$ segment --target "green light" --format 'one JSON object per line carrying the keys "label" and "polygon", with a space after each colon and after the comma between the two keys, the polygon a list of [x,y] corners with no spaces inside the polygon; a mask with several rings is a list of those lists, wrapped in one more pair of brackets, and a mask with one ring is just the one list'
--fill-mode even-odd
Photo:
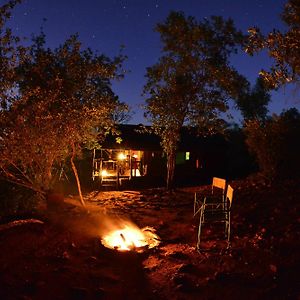
{"label": "green light", "polygon": [[186,152],[185,155],[185,159],[188,160],[190,159],[190,152]]}

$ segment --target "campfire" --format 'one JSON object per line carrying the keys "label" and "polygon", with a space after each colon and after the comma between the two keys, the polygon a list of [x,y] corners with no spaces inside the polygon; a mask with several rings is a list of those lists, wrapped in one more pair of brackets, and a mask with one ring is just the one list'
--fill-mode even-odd
{"label": "campfire", "polygon": [[103,235],[101,241],[104,246],[108,248],[113,249],[120,251],[141,251],[155,247],[160,243],[160,239],[155,233],[155,229],[148,226],[141,229],[135,225],[128,222],[123,224],[120,228],[112,230]]}

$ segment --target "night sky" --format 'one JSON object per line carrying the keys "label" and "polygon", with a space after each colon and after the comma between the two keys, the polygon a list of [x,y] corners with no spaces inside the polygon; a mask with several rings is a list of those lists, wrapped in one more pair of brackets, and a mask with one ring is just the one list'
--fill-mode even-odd
{"label": "night sky", "polygon": [[[275,28],[284,29],[279,16],[283,9],[285,0],[162,0],[131,0],[125,1],[111,0],[23,0],[23,3],[15,8],[9,26],[20,36],[30,37],[32,33],[38,33],[42,25],[46,34],[48,47],[56,47],[70,35],[77,32],[84,47],[89,47],[111,57],[118,54],[121,45],[125,46],[124,54],[129,57],[124,66],[129,71],[124,80],[113,84],[114,91],[119,96],[121,101],[127,102],[135,113],[129,123],[145,123],[142,111],[139,107],[143,103],[142,90],[145,80],[146,67],[153,65],[160,55],[161,46],[158,33],[153,30],[156,24],[165,20],[170,10],[183,11],[187,15],[194,16],[198,21],[215,14],[233,18],[237,28],[245,31],[252,26],[258,26],[265,34]],[[264,53],[252,58],[243,53],[232,58],[232,64],[253,83],[261,67],[268,68],[270,61]],[[300,110],[299,95],[293,88],[289,87],[276,92],[272,92],[272,103],[270,107],[270,112],[280,113],[284,109],[295,106]],[[233,110],[234,121],[239,122],[240,117],[238,112]],[[7,1],[0,0],[1,5]]]}

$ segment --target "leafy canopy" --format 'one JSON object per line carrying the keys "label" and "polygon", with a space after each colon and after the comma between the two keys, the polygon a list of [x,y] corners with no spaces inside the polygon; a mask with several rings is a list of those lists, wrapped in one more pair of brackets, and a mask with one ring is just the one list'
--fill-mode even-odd
{"label": "leafy canopy", "polygon": [[24,55],[25,48],[20,45],[20,39],[12,34],[12,30],[6,26],[6,21],[11,17],[11,12],[16,5],[21,2],[19,0],[11,0],[5,4],[0,7],[0,111],[2,107],[5,109],[10,100],[11,96],[15,94],[16,85],[15,80],[15,68]]}
{"label": "leafy canopy", "polygon": [[156,30],[160,33],[163,49],[163,54],[156,64],[148,68],[146,74],[147,82],[143,89],[146,97],[146,117],[150,120],[155,131],[161,136],[163,148],[168,157],[168,169],[174,169],[174,156],[180,136],[180,130],[184,125],[197,127],[201,132],[206,134],[214,132],[222,128],[223,123],[220,119],[220,114],[227,111],[227,100],[231,97],[237,97],[242,87],[246,86],[246,81],[229,63],[230,55],[238,51],[238,47],[244,40],[242,33],[236,30],[232,20],[225,20],[221,17],[214,17],[198,22],[192,17],[186,17],[182,12],[171,12],[164,23],[157,24]]}
{"label": "leafy canopy", "polygon": [[0,165],[4,174],[11,180],[41,193],[51,187],[55,178],[55,170],[66,158],[70,157],[74,150],[78,151],[80,145],[94,143],[104,136],[107,130],[114,125],[115,111],[122,111],[126,108],[113,93],[110,83],[112,79],[122,77],[121,67],[124,57],[121,55],[113,59],[94,53],[89,49],[82,50],[77,36],[72,36],[56,49],[45,48],[45,36],[42,34],[34,39],[33,44],[26,53],[26,57],[15,66],[15,84],[18,88],[16,93],[9,98],[9,104],[6,109],[1,112],[1,154]]}
{"label": "leafy canopy", "polygon": [[281,17],[288,29],[284,32],[275,29],[265,36],[261,33],[260,29],[255,27],[249,29],[249,39],[246,51],[251,55],[263,49],[268,50],[268,55],[274,59],[274,64],[269,71],[263,70],[260,73],[270,88],[276,88],[287,83],[292,82],[299,83],[300,77],[300,0],[289,0],[286,4],[283,13]]}
{"label": "leafy canopy", "polygon": [[227,110],[227,100],[238,95],[241,82],[245,82],[233,67],[229,66],[229,56],[238,50],[237,45],[243,42],[243,35],[235,29],[232,19],[226,21],[219,17],[213,17],[209,20],[198,22],[193,17],[185,17],[183,13],[177,12],[171,12],[164,24],[157,24],[156,30],[160,33],[164,54],[155,65],[147,69],[147,83],[144,88],[144,92],[147,97],[146,115],[157,127],[172,128],[177,124],[180,128],[183,123],[196,126],[210,130],[218,123],[219,113]]}
{"label": "leafy canopy", "polygon": [[265,86],[264,81],[261,77],[258,77],[254,86],[251,90],[250,86],[246,89],[244,93],[239,96],[236,100],[236,105],[240,110],[242,114],[245,121],[251,120],[255,119],[261,121],[265,120],[268,112],[268,108],[267,107],[270,101],[270,95],[267,90]]}
{"label": "leafy canopy", "polygon": [[299,141],[300,127],[300,114],[298,110],[292,107],[290,110],[284,111],[279,115],[274,115],[263,123],[262,123],[257,120],[251,120],[245,123],[246,139],[246,143],[250,152],[253,153],[258,163],[261,174],[270,181],[281,178],[292,178],[300,174],[299,170],[300,156],[299,158],[300,145]]}

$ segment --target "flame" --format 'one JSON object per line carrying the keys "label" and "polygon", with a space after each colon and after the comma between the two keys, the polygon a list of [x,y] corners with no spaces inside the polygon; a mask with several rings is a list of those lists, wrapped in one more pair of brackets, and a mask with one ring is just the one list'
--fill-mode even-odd
{"label": "flame", "polygon": [[154,233],[155,230],[151,227],[147,227],[140,229],[133,225],[124,224],[121,229],[113,230],[109,232],[104,236],[102,238],[102,244],[107,247],[111,249],[115,249],[120,251],[124,251],[137,250],[145,247],[148,248],[152,248],[156,246],[160,243],[159,237]]}

